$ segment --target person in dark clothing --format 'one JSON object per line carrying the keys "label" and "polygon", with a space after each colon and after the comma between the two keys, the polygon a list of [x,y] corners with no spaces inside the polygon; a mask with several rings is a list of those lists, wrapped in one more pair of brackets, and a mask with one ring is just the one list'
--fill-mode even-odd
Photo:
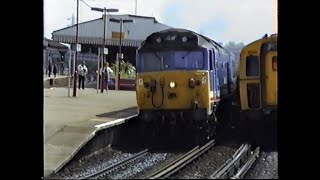
{"label": "person in dark clothing", "polygon": [[55,65],[54,63],[53,70],[54,77],[56,77],[57,71],[56,63]]}
{"label": "person in dark clothing", "polygon": [[65,64],[61,63],[60,74],[63,75],[64,75],[64,65]]}
{"label": "person in dark clothing", "polygon": [[48,68],[48,77],[52,76],[51,75],[52,70],[52,66],[51,63],[49,63]]}
{"label": "person in dark clothing", "polygon": [[48,59],[48,68],[47,66],[48,77],[50,77],[52,72],[52,67],[53,69],[52,64],[52,55],[50,52]]}

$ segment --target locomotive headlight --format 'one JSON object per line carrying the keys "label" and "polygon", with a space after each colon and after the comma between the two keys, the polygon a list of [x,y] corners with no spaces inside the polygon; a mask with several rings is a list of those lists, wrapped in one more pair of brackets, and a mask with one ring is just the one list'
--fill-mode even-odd
{"label": "locomotive headlight", "polygon": [[144,83],[142,78],[139,78],[138,80],[138,84],[140,85],[144,85],[142,84]]}
{"label": "locomotive headlight", "polygon": [[157,43],[161,43],[161,41],[162,41],[160,37],[159,37],[156,39]]}
{"label": "locomotive headlight", "polygon": [[187,37],[185,36],[182,37],[182,42],[187,42]]}
{"label": "locomotive headlight", "polygon": [[191,78],[189,81],[189,86],[190,88],[194,88],[196,86],[196,82],[194,78]]}
{"label": "locomotive headlight", "polygon": [[206,84],[206,77],[202,77],[202,84]]}
{"label": "locomotive headlight", "polygon": [[175,88],[176,87],[176,83],[172,81],[169,83],[169,85],[171,88]]}

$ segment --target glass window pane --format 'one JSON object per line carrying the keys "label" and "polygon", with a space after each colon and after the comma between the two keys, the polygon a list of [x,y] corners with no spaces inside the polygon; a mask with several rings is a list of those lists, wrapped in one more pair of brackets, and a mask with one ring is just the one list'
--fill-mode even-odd
{"label": "glass window pane", "polygon": [[259,60],[258,56],[248,56],[246,59],[246,75],[249,76],[259,76]]}

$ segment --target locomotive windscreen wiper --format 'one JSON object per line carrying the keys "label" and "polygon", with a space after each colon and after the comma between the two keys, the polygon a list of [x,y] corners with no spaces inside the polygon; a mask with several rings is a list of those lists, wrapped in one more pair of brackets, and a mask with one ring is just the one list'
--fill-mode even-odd
{"label": "locomotive windscreen wiper", "polygon": [[189,54],[189,53],[193,51],[188,51],[183,57],[182,55],[182,59],[186,58]]}
{"label": "locomotive windscreen wiper", "polygon": [[158,52],[154,53],[153,53],[159,60],[161,64],[159,65],[161,65],[160,70],[162,70],[167,68],[170,66],[166,65],[164,67],[164,58],[163,57],[158,55]]}

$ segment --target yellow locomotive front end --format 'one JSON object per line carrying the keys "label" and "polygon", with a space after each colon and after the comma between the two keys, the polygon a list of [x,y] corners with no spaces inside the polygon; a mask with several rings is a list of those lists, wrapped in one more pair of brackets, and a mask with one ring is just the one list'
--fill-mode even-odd
{"label": "yellow locomotive front end", "polygon": [[[231,88],[234,82],[230,75],[232,71],[231,67],[234,62],[230,60],[233,56],[224,49],[217,43],[203,36],[188,30],[174,28],[151,34],[140,46],[137,51],[136,63],[137,67],[136,86],[136,94],[139,113],[139,122],[143,125],[142,130],[149,130],[156,134],[160,133],[165,134],[170,134],[168,138],[175,137],[172,133],[194,135],[196,142],[204,141],[213,137],[215,133],[216,120],[214,111],[220,98],[227,97],[231,92]],[[190,140],[184,136],[183,139]],[[225,68],[220,65],[223,64]]]}
{"label": "yellow locomotive front end", "polygon": [[161,109],[161,113],[156,117],[167,116],[179,116],[183,119],[204,119],[206,115],[211,115],[210,105],[211,105],[210,101],[209,80],[208,71],[201,71],[174,71],[160,72],[138,73],[136,82],[137,86],[137,100],[139,112],[141,112],[142,116],[146,116],[145,121],[153,119],[152,116],[156,116],[156,110]]}

